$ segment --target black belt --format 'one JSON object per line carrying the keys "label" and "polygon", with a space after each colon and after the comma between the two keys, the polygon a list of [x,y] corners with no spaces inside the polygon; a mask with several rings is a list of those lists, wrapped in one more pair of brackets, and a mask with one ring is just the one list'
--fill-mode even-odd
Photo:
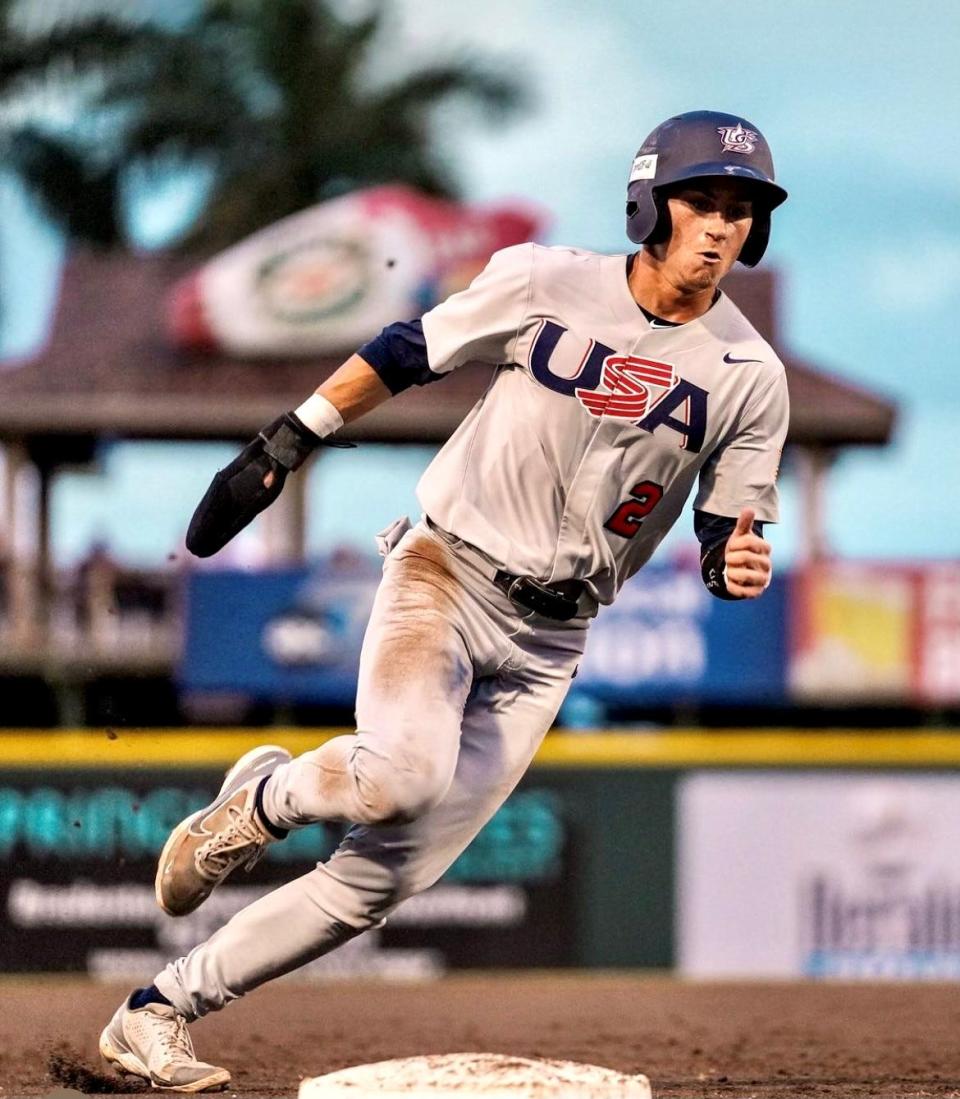
{"label": "black belt", "polygon": [[493,581],[507,596],[514,603],[548,618],[560,621],[570,621],[579,613],[578,601],[584,590],[584,582],[577,580],[567,580],[547,585],[533,577],[514,574],[498,569]]}
{"label": "black belt", "polygon": [[[579,613],[578,601],[585,589],[584,582],[573,579],[546,584],[533,577],[510,573],[498,569],[493,577],[495,585],[503,591],[512,602],[549,618],[560,621],[569,621]],[[482,551],[441,527],[426,515],[426,524],[451,546],[460,544],[485,557]]]}

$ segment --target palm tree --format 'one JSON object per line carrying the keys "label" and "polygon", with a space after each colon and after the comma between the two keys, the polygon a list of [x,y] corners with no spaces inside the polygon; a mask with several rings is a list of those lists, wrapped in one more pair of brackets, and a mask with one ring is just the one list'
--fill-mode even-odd
{"label": "palm tree", "polygon": [[[211,181],[204,210],[180,245],[194,251],[212,252],[329,194],[387,180],[404,181],[437,195],[456,196],[456,176],[433,140],[430,115],[437,106],[461,96],[491,118],[504,118],[525,102],[521,85],[486,61],[459,58],[420,69],[383,86],[368,78],[379,51],[387,11],[382,1],[363,20],[351,22],[336,14],[328,0],[203,0],[194,19],[179,28],[107,15],[57,24],[39,33],[14,26],[11,0],[0,0],[0,136],[5,135],[6,161],[36,194],[45,210],[75,238],[99,244],[124,244],[123,197],[131,169],[176,165],[204,167]],[[76,106],[75,118],[55,125],[29,105],[52,92]]]}

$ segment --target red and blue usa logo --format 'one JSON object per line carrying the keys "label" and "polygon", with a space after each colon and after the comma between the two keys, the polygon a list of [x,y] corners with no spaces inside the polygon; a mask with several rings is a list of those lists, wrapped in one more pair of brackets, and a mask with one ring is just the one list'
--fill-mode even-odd
{"label": "red and blue usa logo", "polygon": [[[534,379],[552,392],[576,400],[591,416],[633,423],[642,430],[652,433],[663,427],[678,433],[684,450],[697,454],[704,445],[707,428],[708,391],[679,376],[671,364],[623,354],[595,339],[573,337],[563,325],[541,317],[529,354],[529,369]],[[570,336],[566,352],[557,349],[566,336]]]}
{"label": "red and blue usa logo", "polygon": [[590,414],[598,418],[607,417],[633,422],[643,419],[680,381],[671,364],[629,355],[611,355],[604,360],[599,383],[595,388],[576,387],[574,394]]}

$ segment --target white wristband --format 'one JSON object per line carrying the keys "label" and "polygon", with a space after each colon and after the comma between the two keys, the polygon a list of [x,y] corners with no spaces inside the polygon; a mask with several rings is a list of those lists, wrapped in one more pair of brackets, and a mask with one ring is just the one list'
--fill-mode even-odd
{"label": "white wristband", "polygon": [[296,409],[295,413],[304,425],[320,437],[325,437],[332,434],[342,427],[344,422],[340,413],[330,401],[318,393],[314,393]]}

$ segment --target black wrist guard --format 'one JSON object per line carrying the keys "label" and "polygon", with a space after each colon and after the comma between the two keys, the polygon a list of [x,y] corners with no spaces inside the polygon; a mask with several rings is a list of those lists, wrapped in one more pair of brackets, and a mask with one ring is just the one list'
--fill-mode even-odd
{"label": "black wrist guard", "polygon": [[[217,473],[191,519],[186,538],[187,549],[196,556],[207,557],[216,553],[280,495],[288,472],[298,469],[318,445],[352,446],[348,443],[331,443],[309,430],[293,412],[288,412],[271,423],[226,467]],[[264,485],[264,480],[270,472],[274,476],[269,488]]]}
{"label": "black wrist guard", "polygon": [[289,472],[298,469],[312,452],[322,442],[322,438],[306,427],[294,412],[287,412],[259,432],[258,438],[263,444],[263,452]]}
{"label": "black wrist guard", "polygon": [[738,601],[741,597],[732,594],[727,590],[724,574],[726,539],[701,552],[701,570],[704,583],[710,593],[718,598],[729,601]]}

